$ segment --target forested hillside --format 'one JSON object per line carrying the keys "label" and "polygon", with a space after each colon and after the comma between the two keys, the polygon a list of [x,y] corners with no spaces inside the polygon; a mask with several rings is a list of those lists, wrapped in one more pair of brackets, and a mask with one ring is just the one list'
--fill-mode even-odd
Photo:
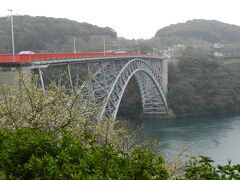
{"label": "forested hillside", "polygon": [[235,25],[228,24],[221,22],[213,20],[201,20],[198,19],[194,20],[188,21],[185,23],[180,23],[171,25],[163,28],[157,31],[155,35],[156,41],[159,39],[162,45],[167,47],[178,43],[192,46],[195,45],[205,45],[210,43],[214,43],[218,42],[230,44],[235,43],[239,43],[240,41],[240,27]]}
{"label": "forested hillside", "polygon": [[[14,24],[15,46],[15,52],[17,53],[24,50],[30,50],[36,52],[73,52],[73,38],[75,38],[77,51],[99,51],[103,49],[103,36],[108,40],[116,39],[117,33],[112,29],[108,27],[103,28],[86,23],[81,23],[73,21],[66,19],[62,19],[42,17],[20,16],[14,16]],[[9,17],[2,17],[0,20],[0,53],[11,53],[11,25]]]}
{"label": "forested hillside", "polygon": [[225,113],[240,112],[240,75],[238,71],[234,71],[226,66],[221,62],[217,61],[214,57],[201,55],[202,56],[192,55],[188,55],[180,58],[177,64],[170,62],[169,67],[169,86],[168,101],[169,105],[177,115],[190,115],[213,114]]}

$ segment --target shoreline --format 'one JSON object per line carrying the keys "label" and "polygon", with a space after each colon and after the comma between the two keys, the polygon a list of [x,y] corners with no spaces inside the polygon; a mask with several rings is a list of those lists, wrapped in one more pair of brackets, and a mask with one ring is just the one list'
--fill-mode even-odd
{"label": "shoreline", "polygon": [[227,112],[209,113],[202,113],[196,114],[192,113],[188,113],[180,115],[176,115],[172,110],[170,110],[168,115],[166,114],[146,114],[142,113],[136,116],[119,116],[118,119],[149,119],[147,118],[154,119],[171,119],[182,118],[186,118],[197,117],[197,118],[213,116],[215,117],[220,116],[234,116],[240,114],[240,112]]}

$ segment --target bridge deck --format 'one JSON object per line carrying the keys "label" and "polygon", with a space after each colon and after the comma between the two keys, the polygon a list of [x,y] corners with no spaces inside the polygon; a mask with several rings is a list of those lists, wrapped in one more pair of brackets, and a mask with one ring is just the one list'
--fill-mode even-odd
{"label": "bridge deck", "polygon": [[0,54],[0,64],[19,63],[29,63],[38,61],[53,60],[75,59],[83,59],[90,58],[88,59],[95,58],[115,57],[150,57],[147,55],[141,54],[121,53],[46,53],[42,54],[14,54],[16,55],[8,54]]}

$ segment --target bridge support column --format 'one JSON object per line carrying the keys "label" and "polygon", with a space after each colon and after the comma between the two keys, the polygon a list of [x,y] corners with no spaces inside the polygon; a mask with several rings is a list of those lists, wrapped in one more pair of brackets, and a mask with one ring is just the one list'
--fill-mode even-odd
{"label": "bridge support column", "polygon": [[168,61],[170,60],[166,59],[163,59],[162,62],[162,84],[163,90],[165,95],[167,95],[168,89]]}
{"label": "bridge support column", "polygon": [[43,73],[40,67],[38,70],[39,71],[39,75],[41,86],[43,90],[44,92],[45,90],[45,88],[43,78]]}
{"label": "bridge support column", "polygon": [[69,79],[70,87],[72,91],[74,91],[72,78],[70,66],[68,63],[67,67]]}

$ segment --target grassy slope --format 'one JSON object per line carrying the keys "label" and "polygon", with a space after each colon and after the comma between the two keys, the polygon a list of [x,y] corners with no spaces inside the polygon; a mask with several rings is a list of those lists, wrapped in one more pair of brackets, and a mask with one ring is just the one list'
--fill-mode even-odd
{"label": "grassy slope", "polygon": [[240,57],[238,58],[233,58],[225,60],[224,63],[225,66],[230,68],[231,69],[236,70],[240,70]]}

